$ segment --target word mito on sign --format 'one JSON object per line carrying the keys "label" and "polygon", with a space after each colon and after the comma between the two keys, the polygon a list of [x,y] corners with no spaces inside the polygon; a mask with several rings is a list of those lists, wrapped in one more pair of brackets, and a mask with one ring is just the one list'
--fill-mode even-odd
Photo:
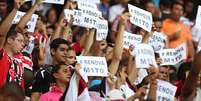
{"label": "word mito on sign", "polygon": [[[38,15],[34,14],[33,14],[27,24],[27,31],[30,32],[34,32],[36,24],[38,17]],[[17,24],[20,20],[25,14],[24,12],[18,11],[17,12],[12,22],[12,24]]]}
{"label": "word mito on sign", "polygon": [[140,27],[149,32],[151,32],[152,24],[153,23],[152,18],[152,14],[149,12],[134,6],[130,4],[128,4],[129,13],[131,14],[131,18],[130,19],[131,23],[132,23]]}
{"label": "word mito on sign", "polygon": [[108,21],[107,20],[99,19],[98,20],[96,26],[97,31],[96,32],[96,39],[97,41],[106,40],[108,33]]}
{"label": "word mito on sign", "polygon": [[101,57],[85,56],[77,56],[76,58],[78,63],[82,64],[81,65],[81,68],[87,76],[108,76],[108,72],[107,63],[105,57]]}
{"label": "word mito on sign", "polygon": [[154,32],[152,36],[149,38],[148,43],[148,44],[152,46],[155,52],[161,51],[160,50],[165,48],[167,37],[167,36],[159,32]]}
{"label": "word mito on sign", "polygon": [[186,43],[184,43],[182,44],[176,48],[174,49],[164,49],[160,51],[159,50],[159,55],[162,60],[161,66],[162,65],[175,65],[183,60],[187,58],[186,52],[187,46],[186,48]]}
{"label": "word mito on sign", "polygon": [[151,64],[152,65],[156,67],[158,67],[155,60],[155,56],[153,48],[149,45],[147,44],[139,44],[137,45],[136,46],[133,52],[135,53],[132,53],[136,55],[135,56],[136,64],[137,68],[149,68]]}
{"label": "word mito on sign", "polygon": [[[64,0],[43,0],[44,3],[48,3],[59,4],[64,4]],[[30,1],[35,2],[35,0],[25,0],[25,2]]]}
{"label": "word mito on sign", "polygon": [[125,31],[124,34],[124,48],[129,49],[129,48],[131,45],[135,47],[136,45],[141,43],[142,41],[142,36],[140,35],[133,34]]}
{"label": "word mito on sign", "polygon": [[71,18],[71,14],[74,18],[73,26],[74,25],[75,25],[83,27],[91,28],[95,28],[97,29],[96,36],[96,40],[101,40],[106,39],[108,32],[108,24],[107,20],[101,19],[99,17],[95,17],[82,12],[83,11],[77,10],[72,10],[74,11],[67,9],[64,10],[64,11],[66,19],[69,21]]}
{"label": "word mito on sign", "polygon": [[156,101],[174,101],[174,97],[177,89],[177,87],[168,82],[160,80],[158,80],[157,83],[157,93],[156,91],[157,95]]}
{"label": "word mito on sign", "polygon": [[196,25],[194,26],[198,26],[196,27],[201,28],[201,6],[199,6],[198,9],[196,19]]}

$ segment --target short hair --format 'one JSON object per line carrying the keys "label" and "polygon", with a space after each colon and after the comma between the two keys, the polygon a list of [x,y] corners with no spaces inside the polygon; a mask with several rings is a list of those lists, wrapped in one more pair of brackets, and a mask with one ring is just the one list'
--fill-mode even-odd
{"label": "short hair", "polygon": [[59,45],[64,44],[68,46],[69,47],[70,47],[70,43],[66,40],[61,38],[57,38],[53,40],[50,44],[50,49],[52,49],[56,50],[59,46]]}
{"label": "short hair", "polygon": [[18,25],[14,24],[13,24],[7,33],[6,37],[6,41],[9,37],[12,37],[14,40],[16,38],[18,34],[23,34],[16,31],[16,26]]}
{"label": "short hair", "polygon": [[174,5],[179,5],[183,7],[184,9],[183,5],[184,7],[184,3],[178,0],[174,0],[176,1],[172,2],[171,6],[171,10],[172,9]]}
{"label": "short hair", "polygon": [[42,23],[46,24],[47,22],[47,20],[45,16],[44,17],[42,13],[37,11],[35,14],[37,14],[42,22]]}
{"label": "short hair", "polygon": [[66,64],[61,62],[61,63],[58,64],[54,66],[52,70],[52,74],[57,73],[58,73],[58,72],[60,69],[62,65],[66,65]]}

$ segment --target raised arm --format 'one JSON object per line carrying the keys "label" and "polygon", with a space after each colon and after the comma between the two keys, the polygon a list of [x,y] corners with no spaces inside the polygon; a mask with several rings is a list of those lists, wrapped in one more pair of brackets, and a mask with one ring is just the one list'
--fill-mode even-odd
{"label": "raised arm", "polygon": [[17,29],[16,30],[20,32],[24,32],[23,31],[27,23],[30,19],[31,17],[37,9],[42,2],[44,0],[36,0],[35,4],[31,7],[29,11],[23,16],[17,26]]}
{"label": "raised arm", "polygon": [[127,70],[128,76],[129,81],[132,83],[137,79],[137,76],[138,72],[136,67],[135,60],[133,60],[133,56],[130,55],[129,58],[129,60],[128,64],[129,62]]}
{"label": "raised arm", "polygon": [[123,50],[123,36],[125,29],[125,25],[130,16],[130,15],[129,13],[125,13],[121,16],[121,20],[120,21],[118,30],[117,35],[115,42],[115,46],[113,52],[113,58],[111,64],[109,66],[109,72],[113,75],[115,75],[118,69],[119,63],[121,59],[121,57]]}
{"label": "raised arm", "polygon": [[10,14],[9,14],[1,24],[0,27],[0,48],[2,48],[5,41],[5,39],[9,30],[12,25],[12,22],[16,14],[16,13],[21,6],[24,2],[24,0],[14,0],[14,7]]}
{"label": "raised arm", "polygon": [[157,82],[158,72],[159,72],[158,68],[152,66],[152,67],[149,68],[149,80],[150,86],[147,98],[148,101],[156,101],[156,98],[157,94],[156,96],[157,88]]}
{"label": "raised arm", "polygon": [[[201,50],[199,53],[195,55],[195,56],[191,70],[186,80],[185,81],[185,82],[182,89],[181,96],[180,95],[181,99],[188,99],[193,93],[194,90],[195,92],[196,88],[196,87],[199,75],[201,69],[200,65],[201,67],[201,61],[200,63],[201,57]],[[191,100],[193,100],[192,98]]]}
{"label": "raised arm", "polygon": [[90,29],[88,36],[87,34],[86,37],[85,43],[83,48],[84,48],[83,56],[84,55],[88,55],[89,52],[91,47],[92,47],[92,45],[94,41],[95,29]]}

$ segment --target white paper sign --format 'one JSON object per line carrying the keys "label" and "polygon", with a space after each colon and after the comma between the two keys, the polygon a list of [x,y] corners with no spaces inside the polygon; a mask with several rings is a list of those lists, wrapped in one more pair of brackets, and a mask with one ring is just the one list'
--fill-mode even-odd
{"label": "white paper sign", "polygon": [[162,60],[161,66],[162,65],[175,65],[183,60],[187,58],[186,51],[186,44],[184,43],[182,44],[176,48],[174,49],[164,49],[160,51],[159,50],[159,55]]}
{"label": "white paper sign", "polygon": [[[36,24],[37,23],[38,15],[34,14],[30,17],[32,18],[28,21],[27,25],[28,27],[27,31],[30,32],[34,32]],[[12,24],[17,24],[20,20],[25,14],[24,12],[18,11],[17,12],[12,22]]]}
{"label": "white paper sign", "polygon": [[83,70],[87,76],[108,76],[108,72],[107,63],[105,57],[101,57],[85,56],[77,56],[76,58],[78,63],[80,63]]}
{"label": "white paper sign", "polygon": [[72,0],[75,1],[81,2],[79,1],[84,2],[96,3],[96,4],[100,3],[100,0]]}
{"label": "white paper sign", "polygon": [[22,51],[27,53],[30,54],[31,54],[34,48],[35,43],[35,39],[32,35],[29,39],[29,43],[28,44]]}
{"label": "white paper sign", "polygon": [[146,76],[148,76],[147,70],[145,69],[139,69],[137,76],[137,78],[134,82],[135,85],[137,85],[141,83]]}
{"label": "white paper sign", "polygon": [[140,35],[133,34],[125,31],[124,34],[124,48],[129,49],[129,48],[131,45],[135,47],[136,45],[141,43],[142,41],[142,36]]}
{"label": "white paper sign", "polygon": [[149,12],[134,6],[130,4],[128,4],[128,8],[131,15],[130,21],[132,21],[130,22],[140,27],[149,32],[151,32],[152,24],[153,23],[152,18],[152,14]]}
{"label": "white paper sign", "polygon": [[156,101],[174,101],[174,97],[176,93],[177,87],[168,82],[160,80],[156,80],[158,81],[157,86],[157,96]]}
{"label": "white paper sign", "polygon": [[152,46],[155,52],[161,51],[160,50],[165,48],[165,41],[167,40],[167,36],[166,36],[163,34],[158,32],[154,32],[152,36],[149,38],[148,43],[148,44]]}
{"label": "white paper sign", "polygon": [[108,34],[108,21],[106,20],[99,19],[99,20],[96,25],[96,30],[97,28],[96,35],[96,40],[99,41],[106,39]]}
{"label": "white paper sign", "polygon": [[[45,0],[42,2],[47,3],[60,4],[64,4],[64,0]],[[34,1],[36,0],[25,0],[25,2],[30,1],[36,2]]]}
{"label": "white paper sign", "polygon": [[130,21],[132,21],[130,22],[140,27],[149,32],[151,32],[152,24],[153,23],[152,18],[152,14],[149,12],[134,6],[130,4],[128,4],[128,9],[131,15]]}
{"label": "white paper sign", "polygon": [[196,19],[196,25],[194,26],[198,26],[196,27],[201,28],[201,6],[199,6],[198,9]]}
{"label": "white paper sign", "polygon": [[83,3],[83,1],[79,1],[78,3],[77,1],[78,7],[78,9],[87,9],[94,10],[98,11],[98,8],[96,4],[89,2],[84,1]]}
{"label": "white paper sign", "polygon": [[68,9],[64,9],[64,13],[65,17],[67,20],[69,22],[71,18],[72,15],[73,17],[74,12],[73,11]]}
{"label": "white paper sign", "polygon": [[155,60],[155,56],[153,48],[149,45],[147,44],[140,44],[136,45],[136,46],[134,51],[136,63],[137,68],[149,68],[151,64],[152,65],[156,67],[158,67]]}
{"label": "white paper sign", "polygon": [[74,20],[73,25],[75,25],[83,27],[92,28],[96,28],[98,32],[96,33],[101,33],[103,37],[103,33],[104,35],[104,39],[106,35],[107,37],[107,34],[106,34],[108,31],[108,25],[106,20],[103,20],[97,17],[96,17],[86,14],[79,10],[72,10],[74,11],[67,9],[64,10],[65,14],[65,16],[67,19],[71,19],[69,18],[71,14],[72,16],[72,11],[73,13]]}
{"label": "white paper sign", "polygon": [[99,10],[94,10],[82,8],[81,11],[85,14],[96,17],[102,17],[102,12],[98,11]]}

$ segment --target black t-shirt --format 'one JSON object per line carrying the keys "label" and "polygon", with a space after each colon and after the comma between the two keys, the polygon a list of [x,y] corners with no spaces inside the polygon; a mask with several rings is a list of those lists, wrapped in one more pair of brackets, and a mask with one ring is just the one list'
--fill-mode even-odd
{"label": "black t-shirt", "polygon": [[39,70],[36,74],[33,81],[32,88],[32,92],[36,92],[45,93],[49,91],[50,85],[52,83],[54,83],[54,80],[51,73],[52,71],[53,66],[51,65],[46,65],[42,67],[43,68]]}

